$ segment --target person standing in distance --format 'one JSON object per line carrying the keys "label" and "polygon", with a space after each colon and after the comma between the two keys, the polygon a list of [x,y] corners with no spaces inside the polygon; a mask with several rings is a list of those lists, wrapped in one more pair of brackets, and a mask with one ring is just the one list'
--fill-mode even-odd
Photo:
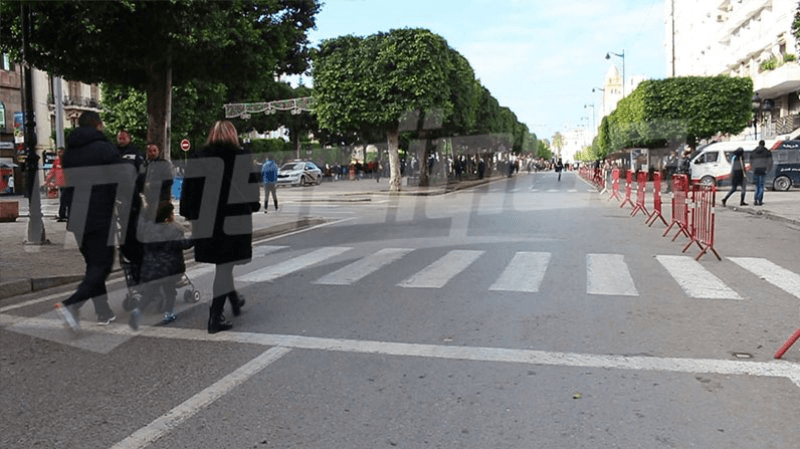
{"label": "person standing in distance", "polygon": [[767,172],[771,170],[773,161],[771,151],[766,148],[764,140],[760,140],[759,144],[750,156],[751,164],[753,171],[753,176],[755,184],[754,205],[759,206],[763,205],[764,184]]}
{"label": "person standing in distance", "polygon": [[[75,332],[79,329],[78,310],[87,299],[92,299],[97,317],[98,324],[107,325],[116,318],[107,301],[107,291],[105,282],[113,266],[114,248],[109,242],[109,235],[113,219],[116,196],[116,185],[108,183],[108,179],[117,179],[124,183],[125,176],[119,165],[111,166],[123,162],[119,153],[103,134],[103,123],[98,113],[86,110],[78,119],[79,127],[70,134],[63,160],[67,185],[73,185],[80,180],[70,180],[70,169],[92,168],[98,177],[90,192],[86,190],[74,190],[67,229],[74,233],[86,265],[84,278],[71,296],[55,306],[68,327]],[[86,219],[82,230],[77,222]],[[75,215],[86,215],[81,218]],[[112,172],[117,169],[120,173]]]}
{"label": "person standing in distance", "polygon": [[[238,316],[244,303],[234,288],[233,269],[235,265],[250,263],[252,256],[252,213],[260,209],[258,178],[258,172],[252,172],[257,167],[248,151],[241,147],[235,126],[228,120],[219,120],[212,125],[205,146],[190,159],[189,164],[201,165],[204,158],[222,161],[221,173],[204,173],[204,177],[191,177],[188,164],[180,202],[180,214],[188,220],[192,220],[195,258],[196,262],[213,263],[216,267],[213,285],[213,298],[209,313],[208,332],[212,334],[231,329],[233,325],[222,316],[225,303],[229,298],[234,316]],[[199,223],[201,206],[209,207],[202,202],[203,190],[212,185],[219,185],[219,195],[212,223]],[[201,234],[203,228],[214,229],[210,236]],[[209,180],[208,176],[221,176],[221,179]],[[234,202],[231,198],[240,200]]]}
{"label": "person standing in distance", "polygon": [[558,174],[558,180],[560,183],[561,177],[561,173],[564,168],[564,165],[561,158],[558,158],[558,159],[555,165],[555,170]]}
{"label": "person standing in distance", "polygon": [[62,163],[65,150],[63,147],[59,147],[52,168],[45,179],[45,184],[52,185],[58,188],[59,192],[59,209],[57,217],[57,221],[62,222],[66,222],[68,215],[68,210],[70,201],[69,197],[71,193],[71,189],[66,188],[66,183]]}
{"label": "person standing in distance", "polygon": [[264,213],[267,213],[267,211],[270,193],[272,194],[275,210],[278,211],[278,202],[276,192],[276,185],[278,174],[278,168],[276,163],[272,159],[271,154],[267,154],[266,159],[262,166],[261,172],[262,180],[265,190],[264,209]]}

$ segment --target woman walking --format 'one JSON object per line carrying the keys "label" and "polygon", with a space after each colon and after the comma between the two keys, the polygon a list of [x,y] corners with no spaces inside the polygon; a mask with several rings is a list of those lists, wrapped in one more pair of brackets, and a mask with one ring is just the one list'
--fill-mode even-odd
{"label": "woman walking", "polygon": [[745,202],[746,188],[746,182],[745,173],[746,169],[744,159],[744,149],[740,147],[734,151],[731,163],[731,189],[722,200],[723,207],[725,206],[727,199],[736,191],[737,186],[741,186],[741,195],[740,206],[748,206]]}
{"label": "woman walking", "polygon": [[[189,161],[181,195],[180,214],[192,222],[196,261],[216,264],[213,286],[213,296],[208,324],[208,333],[214,333],[231,329],[233,325],[224,319],[223,311],[226,300],[230,300],[233,315],[238,316],[244,303],[234,288],[233,266],[250,262],[252,255],[252,213],[258,211],[260,206],[258,177],[259,173],[249,152],[241,147],[236,129],[232,123],[221,119],[212,126],[205,146]],[[203,222],[204,218],[200,216],[201,207],[213,207],[202,203],[202,198],[207,195],[206,188],[220,189],[213,223]],[[221,170],[216,168],[216,161],[222,160]],[[216,197],[215,191],[211,197]]]}

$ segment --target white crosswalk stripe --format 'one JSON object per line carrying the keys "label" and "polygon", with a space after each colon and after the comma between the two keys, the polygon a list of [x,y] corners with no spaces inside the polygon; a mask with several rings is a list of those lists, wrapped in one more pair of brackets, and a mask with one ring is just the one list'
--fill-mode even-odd
{"label": "white crosswalk stripe", "polygon": [[237,277],[237,280],[243,282],[268,282],[295,272],[353,249],[349,247],[323,247],[309,253],[288,260],[278,264],[251,272]]}
{"label": "white crosswalk stripe", "polygon": [[401,258],[413,250],[406,248],[384,248],[344,267],[314,281],[315,284],[336,285],[350,285],[360,280],[368,275],[377,271],[383,267]]}
{"label": "white crosswalk stripe", "polygon": [[738,265],[792,295],[796,297],[800,298],[800,275],[790,271],[774,263],[762,258],[738,257],[730,257],[729,259]]}
{"label": "white crosswalk stripe", "polygon": [[[742,296],[690,256],[658,255],[656,259],[688,297],[702,299],[722,299],[743,300]],[[587,295],[624,296],[640,296],[630,268],[622,254],[592,254],[585,255],[586,291]],[[553,253],[544,251],[518,251],[513,254],[503,270],[491,284],[476,287],[492,291],[540,293]],[[450,251],[396,285],[402,288],[441,288],[476,262],[487,251],[459,249]],[[351,262],[311,282],[320,285],[352,285],[400,260],[418,253],[414,248],[383,248]],[[349,247],[321,247],[309,252],[236,277],[238,281],[247,283],[268,282],[308,268],[353,249]],[[793,296],[800,299],[800,276],[764,258],[730,257],[733,263]],[[255,260],[259,260],[288,246],[256,246],[253,253]],[[191,271],[190,276],[198,276],[213,272],[213,266],[202,266]]]}
{"label": "white crosswalk stripe", "polygon": [[484,253],[484,251],[468,250],[454,250],[428,266],[411,277],[398,284],[398,286],[412,288],[440,288],[447,284],[447,282],[465,269]]}
{"label": "white crosswalk stripe", "polygon": [[665,267],[670,274],[690,297],[696,298],[719,299],[734,299],[739,300],[743,299],[736,292],[729,288],[717,277],[707,270],[698,262],[687,256],[669,256],[661,255],[656,257],[659,262]]}
{"label": "white crosswalk stripe", "polygon": [[627,265],[624,261],[623,255],[618,254],[587,254],[586,259],[587,281],[587,294],[605,295],[638,296],[639,294],[635,286]]}
{"label": "white crosswalk stripe", "polygon": [[545,252],[517,252],[498,279],[488,290],[495,291],[534,292],[538,292],[551,257],[551,253]]}

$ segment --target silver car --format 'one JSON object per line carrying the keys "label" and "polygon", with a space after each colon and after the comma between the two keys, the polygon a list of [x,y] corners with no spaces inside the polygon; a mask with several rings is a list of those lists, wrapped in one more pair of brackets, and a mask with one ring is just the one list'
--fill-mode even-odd
{"label": "silver car", "polygon": [[279,185],[292,185],[301,186],[309,184],[314,184],[319,185],[322,178],[322,170],[316,166],[312,161],[293,161],[283,164],[279,169],[277,183]]}

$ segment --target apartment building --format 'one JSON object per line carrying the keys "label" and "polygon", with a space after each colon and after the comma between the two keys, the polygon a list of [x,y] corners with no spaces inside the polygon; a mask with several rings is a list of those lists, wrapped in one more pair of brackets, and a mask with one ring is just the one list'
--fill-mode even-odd
{"label": "apartment building", "polygon": [[754,85],[754,104],[757,126],[749,128],[736,138],[772,138],[797,135],[800,131],[800,65],[798,61],[798,46],[792,31],[792,24],[799,7],[797,0],[665,0],[667,76],[705,76],[726,75],[752,78]]}
{"label": "apartment building", "polygon": [[[56,108],[54,88],[60,84],[63,109],[63,128],[77,127],[77,119],[84,110],[101,111],[101,93],[98,85],[60,79],[40,70],[33,69],[31,73],[32,96],[36,130],[36,151],[40,158],[40,180],[44,179],[46,172],[51,166],[56,147]],[[0,193],[20,193],[26,184],[26,174],[23,170],[27,155],[25,143],[24,122],[24,98],[23,73],[21,65],[10,60],[7,55],[0,55]]]}

